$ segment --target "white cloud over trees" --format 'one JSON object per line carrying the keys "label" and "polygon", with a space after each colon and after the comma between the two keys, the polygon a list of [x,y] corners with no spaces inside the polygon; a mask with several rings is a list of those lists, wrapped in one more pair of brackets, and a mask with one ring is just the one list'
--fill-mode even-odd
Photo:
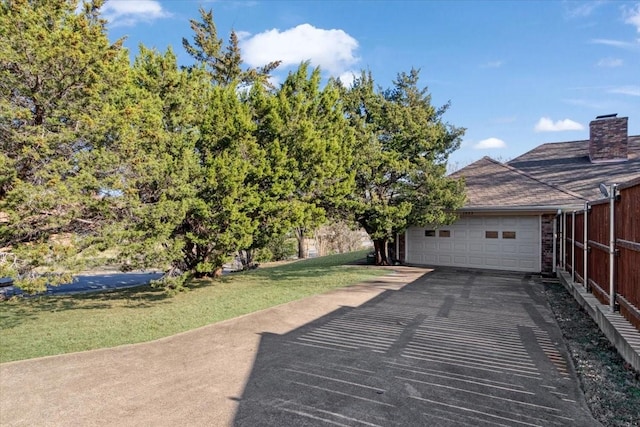
{"label": "white cloud over trees", "polygon": [[302,62],[307,61],[336,77],[341,76],[360,60],[356,55],[356,51],[359,46],[357,40],[342,30],[336,29],[321,29],[308,24],[302,24],[295,27],[282,31],[274,29],[250,36],[245,34],[241,40],[241,46],[244,60],[248,65],[256,67],[277,60],[282,61],[282,67],[296,66]]}
{"label": "white cloud over trees", "polygon": [[170,17],[172,15],[165,10],[159,2],[154,0],[129,0],[127,1],[107,1],[102,8],[103,15],[109,22],[111,26],[130,26],[140,22],[149,22],[158,19]]}

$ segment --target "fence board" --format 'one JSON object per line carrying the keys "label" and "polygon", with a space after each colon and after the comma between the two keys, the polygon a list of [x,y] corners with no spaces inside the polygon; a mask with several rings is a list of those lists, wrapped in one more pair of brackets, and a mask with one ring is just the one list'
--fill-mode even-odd
{"label": "fence board", "polygon": [[564,262],[565,264],[565,268],[569,273],[573,272],[572,258],[572,254],[574,249],[573,240],[574,236],[572,234],[572,226],[573,220],[572,215],[566,214],[565,231],[565,258]]}
{"label": "fence board", "polygon": [[[601,289],[608,294],[609,290],[609,226],[610,208],[609,204],[602,203],[592,205],[589,213],[588,224],[588,238],[590,242],[588,256],[588,278]],[[593,293],[601,303],[609,305],[608,296],[599,292]]]}
{"label": "fence board", "polygon": [[584,251],[582,243],[584,239],[584,212],[577,212],[575,218],[575,234],[573,250],[575,251],[575,276],[578,282],[582,283],[586,287],[583,276],[584,274]]}
{"label": "fence board", "polygon": [[629,187],[620,188],[620,198],[615,207],[615,224],[616,248],[618,252],[616,259],[616,291],[621,295],[624,302],[620,306],[621,314],[637,328],[640,329],[640,320],[636,311],[640,304],[640,184]]}

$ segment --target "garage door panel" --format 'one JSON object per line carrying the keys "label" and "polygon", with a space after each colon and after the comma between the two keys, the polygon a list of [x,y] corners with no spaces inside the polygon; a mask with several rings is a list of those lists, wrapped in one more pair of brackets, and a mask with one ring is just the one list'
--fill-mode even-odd
{"label": "garage door panel", "polygon": [[430,250],[432,251],[437,249],[437,241],[435,240],[426,240],[422,245],[423,249],[426,250]]}
{"label": "garage door panel", "polygon": [[525,230],[521,230],[523,231],[519,231],[519,236],[517,233],[516,235],[517,239],[525,241],[526,240],[530,241],[535,240],[537,236],[535,232],[533,231]]}
{"label": "garage door panel", "polygon": [[533,255],[536,253],[535,248],[529,245],[520,245],[518,248],[518,253],[523,254]]}
{"label": "garage door panel", "polygon": [[484,264],[484,257],[469,255],[467,258],[470,265],[478,266]]}
{"label": "garage door panel", "polygon": [[[533,272],[540,270],[540,220],[538,216],[475,216],[462,218],[454,224],[437,229],[436,236],[425,236],[425,230],[433,230],[434,228],[413,227],[407,230],[407,261],[432,265],[441,265],[482,268],[504,269]],[[497,232],[497,238],[486,238],[486,231]],[[440,236],[443,229],[449,231],[448,236]]]}
{"label": "garage door panel", "polygon": [[502,251],[506,253],[515,253],[519,251],[519,249],[518,245],[514,244],[503,244],[502,247]]}
{"label": "garage door panel", "polygon": [[455,239],[467,239],[468,237],[468,235],[467,230],[452,229],[452,237]]}
{"label": "garage door panel", "polygon": [[495,225],[499,225],[500,223],[500,218],[498,217],[486,217],[484,221],[484,225],[489,226]]}
{"label": "garage door panel", "polygon": [[438,247],[440,251],[451,251],[452,249],[452,243],[449,241],[444,241],[446,242],[441,241],[439,242],[438,243]]}
{"label": "garage door panel", "polygon": [[519,260],[511,258],[502,258],[502,266],[508,269],[514,268],[518,268],[520,265]]}
{"label": "garage door panel", "polygon": [[454,242],[454,251],[458,252],[461,251],[467,251],[468,245],[466,242]]}
{"label": "garage door panel", "polygon": [[439,264],[446,265],[452,265],[453,261],[453,257],[450,255],[442,255],[442,254],[438,256],[438,258]]}
{"label": "garage door panel", "polygon": [[480,217],[467,217],[461,221],[455,223],[454,225],[458,225],[459,224],[463,226],[468,226],[469,228],[478,227],[483,227],[484,225],[483,219]]}
{"label": "garage door panel", "polygon": [[500,245],[498,244],[489,244],[489,243],[485,245],[485,251],[492,253],[502,252],[500,250]]}
{"label": "garage door panel", "polygon": [[501,258],[495,257],[485,257],[485,261],[487,266],[492,267],[500,267],[501,265]]}
{"label": "garage door panel", "polygon": [[535,271],[535,265],[533,261],[520,260],[520,267],[525,270],[528,271]]}
{"label": "garage door panel", "polygon": [[425,264],[437,264],[437,256],[434,252],[434,254],[427,254],[422,257],[422,260],[423,258]]}
{"label": "garage door panel", "polygon": [[463,256],[458,255],[454,256],[454,265],[464,265],[468,264],[468,258],[467,256]]}
{"label": "garage door panel", "polygon": [[484,231],[482,230],[469,230],[468,233],[468,239],[480,239],[484,237]]}
{"label": "garage door panel", "polygon": [[472,253],[477,252],[481,252],[483,249],[484,245],[481,243],[469,242],[468,247],[468,252]]}

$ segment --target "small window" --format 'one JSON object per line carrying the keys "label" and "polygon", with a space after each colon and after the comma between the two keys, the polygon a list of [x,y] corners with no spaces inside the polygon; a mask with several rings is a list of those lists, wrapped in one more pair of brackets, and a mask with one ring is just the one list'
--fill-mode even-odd
{"label": "small window", "polygon": [[439,230],[439,237],[450,237],[450,230]]}
{"label": "small window", "polygon": [[514,231],[503,231],[502,234],[502,238],[505,239],[515,239],[516,237],[516,232]]}
{"label": "small window", "polygon": [[486,231],[485,234],[485,238],[490,239],[497,239],[498,237],[498,231]]}
{"label": "small window", "polygon": [[436,233],[435,235],[435,230],[425,230],[425,236],[428,237],[435,237]]}

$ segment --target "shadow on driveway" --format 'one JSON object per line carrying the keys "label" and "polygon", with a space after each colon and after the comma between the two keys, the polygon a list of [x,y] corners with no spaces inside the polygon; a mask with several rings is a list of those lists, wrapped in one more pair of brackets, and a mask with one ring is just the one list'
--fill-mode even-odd
{"label": "shadow on driveway", "polygon": [[544,298],[541,285],[527,275],[484,271],[438,269],[398,291],[387,291],[357,308],[342,308],[284,335],[263,332],[254,365],[245,387],[234,421],[234,426],[333,425],[359,426],[458,425],[598,426],[586,406],[559,330]]}

